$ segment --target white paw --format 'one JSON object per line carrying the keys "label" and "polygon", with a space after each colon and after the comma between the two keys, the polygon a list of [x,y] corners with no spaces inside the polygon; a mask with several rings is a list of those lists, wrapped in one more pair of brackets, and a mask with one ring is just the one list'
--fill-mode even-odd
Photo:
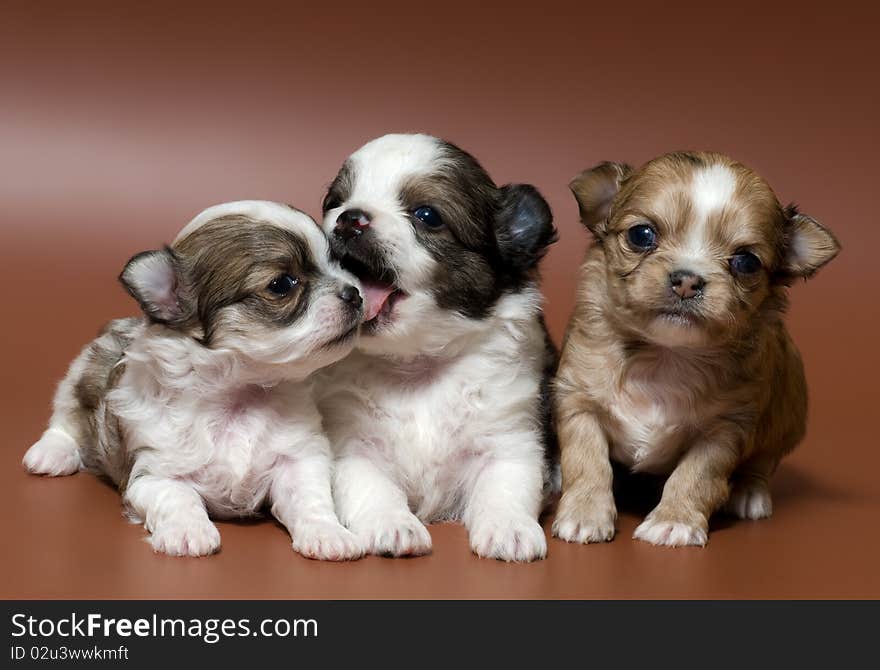
{"label": "white paw", "polygon": [[48,429],[39,441],[29,448],[24,457],[22,463],[26,470],[32,473],[53,476],[71,475],[80,469],[81,461],[77,444],[69,435],[59,429]]}
{"label": "white paw", "polygon": [[742,486],[735,486],[726,505],[726,510],[742,519],[756,520],[770,517],[773,511],[771,495],[766,485],[762,483],[752,483]]}
{"label": "white paw", "polygon": [[208,518],[200,518],[184,520],[171,520],[158,525],[147,539],[155,551],[174,556],[201,556],[213,554],[219,550],[221,544],[219,531],[216,527]]}
{"label": "white paw", "polygon": [[469,530],[470,545],[475,554],[481,557],[516,562],[528,562],[544,558],[548,550],[544,530],[536,520],[526,515],[514,517],[484,517],[473,522]]}
{"label": "white paw", "polygon": [[407,511],[389,513],[370,520],[352,525],[352,530],[358,538],[367,553],[378,555],[395,556],[416,556],[431,553],[432,544],[431,537],[427,529],[415,515]]}
{"label": "white paw", "polygon": [[708,539],[706,530],[700,527],[681,522],[667,521],[654,521],[650,516],[636,528],[633,537],[654,545],[675,547],[682,546],[705,546]]}
{"label": "white paw", "polygon": [[364,555],[364,549],[356,536],[337,522],[331,521],[310,521],[297,524],[292,533],[292,546],[295,551],[310,559],[334,561],[356,560]]}
{"label": "white paw", "polygon": [[578,512],[560,512],[554,521],[552,529],[553,535],[568,542],[585,544],[590,543],[606,542],[612,540],[615,534],[616,511],[613,505],[610,509],[577,511]]}

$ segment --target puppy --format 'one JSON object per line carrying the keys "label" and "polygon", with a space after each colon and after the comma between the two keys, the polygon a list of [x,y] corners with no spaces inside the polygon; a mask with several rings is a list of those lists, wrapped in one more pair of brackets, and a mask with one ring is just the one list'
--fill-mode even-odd
{"label": "puppy", "polygon": [[549,206],[532,186],[521,185],[497,187],[477,161],[456,146],[427,135],[388,135],[371,141],[346,160],[323,200],[324,226],[334,255],[361,280],[366,305],[365,322],[356,352],[319,375],[319,405],[337,457],[334,491],[340,520],[356,534],[369,553],[397,556],[425,554],[431,550],[431,538],[423,523],[439,520],[462,520],[469,530],[471,548],[479,555],[509,561],[530,561],[545,556],[547,542],[538,521],[548,470],[546,455],[550,443],[547,387],[556,356],[544,327],[535,265],[556,235]]}
{"label": "puppy", "polygon": [[208,208],[188,224],[169,248],[137,254],[126,265],[119,279],[143,310],[145,317],[114,320],[75,360],[57,392],[50,427],[23,458],[29,472],[57,476],[87,470],[111,479],[119,488],[131,519],[144,524],[154,550],[173,555],[206,555],[220,549],[220,535],[209,517],[225,518],[255,515],[265,504],[292,535],[294,549],[309,558],[337,560],[358,558],[362,553],[358,540],[337,521],[331,495],[331,452],[306,378],[314,371],[341,358],[352,349],[362,317],[362,301],[353,278],[331,261],[327,242],[318,225],[306,215],[287,206],[270,202],[241,201]]}
{"label": "puppy", "polygon": [[653,160],[637,171],[624,164],[604,163],[579,175],[571,184],[584,223],[596,239],[582,266],[576,309],[566,334],[556,385],[556,409],[562,458],[563,494],[552,532],[566,541],[584,543],[610,540],[614,536],[616,515],[610,458],[636,471],[669,475],[659,503],[634,533],[636,538],[657,545],[705,545],[710,514],[725,505],[740,518],[757,519],[771,516],[769,481],[780,459],[797,445],[805,431],[807,396],[802,361],[783,324],[787,287],[794,279],[810,277],[837,254],[839,246],[832,233],[793,206],[783,209],[767,183],[751,170],[723,155],[708,153],[673,153]]}

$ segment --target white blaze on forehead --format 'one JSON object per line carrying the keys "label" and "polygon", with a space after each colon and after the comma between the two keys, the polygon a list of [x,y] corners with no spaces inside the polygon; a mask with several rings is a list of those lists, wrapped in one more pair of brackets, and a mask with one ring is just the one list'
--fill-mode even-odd
{"label": "white blaze on forehead", "polygon": [[735,174],[726,165],[716,164],[697,170],[693,175],[689,189],[689,195],[692,206],[693,216],[687,235],[682,242],[682,255],[679,262],[698,272],[701,265],[706,261],[710,251],[711,236],[708,223],[711,216],[727,207],[733,200],[737,185]]}
{"label": "white blaze on forehead", "polygon": [[313,219],[304,213],[282,203],[258,200],[242,200],[215,205],[204,210],[189,222],[177,235],[174,240],[174,244],[202,226],[221,217],[232,216],[241,216],[289,230],[307,241],[312,249],[315,260],[319,260],[329,255],[329,248],[325,237]]}
{"label": "white blaze on forehead", "polygon": [[717,164],[699,170],[694,174],[691,184],[691,199],[698,217],[705,218],[715,211],[722,209],[732,201],[736,188],[736,178],[733,172],[725,165]]}
{"label": "white blaze on forehead", "polygon": [[414,175],[425,174],[437,168],[440,151],[440,140],[432,136],[421,134],[389,134],[371,141],[355,152],[350,158],[354,176],[353,192],[348,201],[350,205],[358,205],[360,200],[366,205],[371,203],[390,208],[396,206],[399,188],[404,180]]}

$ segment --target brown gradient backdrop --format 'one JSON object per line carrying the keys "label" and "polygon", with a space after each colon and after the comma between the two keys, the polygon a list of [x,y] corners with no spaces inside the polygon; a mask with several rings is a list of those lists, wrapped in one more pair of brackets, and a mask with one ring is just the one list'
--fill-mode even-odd
{"label": "brown gradient backdrop", "polygon": [[[239,3],[236,9],[160,3],[56,3],[57,7],[4,6],[0,32],[0,285],[2,292],[0,503],[0,597],[525,597],[880,597],[878,517],[877,347],[880,228],[877,224],[877,10],[834,4],[705,3],[643,9],[630,2],[500,4],[465,2],[301,6]],[[386,132],[419,130],[443,136],[473,152],[497,180],[536,183],[552,204],[562,237],[543,264],[549,326],[558,341],[572,305],[575,271],[587,242],[566,184],[582,168],[608,158],[638,163],[667,150],[695,148],[726,151],[765,174],[784,201],[793,200],[839,234],[843,254],[808,285],[794,287],[789,323],[806,361],[813,402],[807,440],[774,480],[776,515],[766,522],[717,522],[707,549],[662,550],[629,539],[643,508],[624,509],[614,543],[585,547],[550,541],[549,560],[521,567],[473,558],[461,526],[433,526],[434,555],[409,561],[374,558],[343,565],[313,563],[293,554],[284,532],[271,521],[220,525],[224,550],[208,560],[153,556],[139,529],[122,521],[117,493],[86,474],[53,481],[24,475],[18,461],[45,426],[53,387],[74,355],[106,319],[134,312],[114,278],[130,254],[167,242],[188,219],[208,204],[242,198],[278,198],[317,215],[323,190],[346,155],[365,141]]]}

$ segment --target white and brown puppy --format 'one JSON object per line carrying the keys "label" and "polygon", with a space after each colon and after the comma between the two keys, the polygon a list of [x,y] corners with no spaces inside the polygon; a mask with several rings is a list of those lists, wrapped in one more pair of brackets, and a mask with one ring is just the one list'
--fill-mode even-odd
{"label": "white and brown puppy", "polygon": [[660,502],[634,533],[636,538],[658,545],[705,545],[710,515],[725,504],[738,517],[756,519],[771,516],[769,480],[782,456],[795,447],[805,432],[807,397],[802,361],[785,328],[786,288],[793,279],[809,277],[838,253],[839,245],[832,234],[793,206],[783,209],[768,184],[753,171],[723,155],[708,153],[675,153],[659,157],[638,170],[609,162],[582,173],[571,183],[584,223],[596,239],[582,266],[576,308],[566,336],[556,386],[557,423],[562,454],[563,492],[553,534],[572,542],[606,541],[614,537],[616,516],[610,458],[636,471],[669,475]]}
{"label": "white and brown puppy", "polygon": [[337,521],[331,495],[331,454],[307,377],[317,369],[343,358],[353,347],[364,308],[354,278],[331,261],[328,244],[318,225],[304,214],[283,204],[246,200],[208,208],[187,225],[169,248],[138,254],[129,261],[119,279],[144,310],[145,318],[116,319],[76,358],[57,392],[50,427],[23,458],[30,472],[58,476],[86,470],[105,476],[118,485],[131,518],[145,525],[154,550],[174,555],[205,555],[220,549],[220,535],[208,516],[223,518],[255,515],[265,504],[291,534],[295,550],[311,558],[335,560],[358,558],[363,552],[357,539]]}
{"label": "white and brown puppy", "polygon": [[556,359],[542,320],[542,299],[536,279],[536,264],[556,235],[549,207],[534,187],[523,185],[496,186],[474,157],[448,143],[427,135],[388,135],[370,142],[346,160],[323,201],[324,226],[335,256],[361,280],[366,304],[365,324],[355,353],[319,375],[319,405],[337,456],[334,492],[340,520],[356,534],[370,554],[415,555],[430,552],[432,539],[422,522],[461,519],[469,530],[470,544],[477,555],[511,561],[530,561],[545,556],[546,540],[538,519],[548,472],[546,456],[550,441],[547,386]]}

